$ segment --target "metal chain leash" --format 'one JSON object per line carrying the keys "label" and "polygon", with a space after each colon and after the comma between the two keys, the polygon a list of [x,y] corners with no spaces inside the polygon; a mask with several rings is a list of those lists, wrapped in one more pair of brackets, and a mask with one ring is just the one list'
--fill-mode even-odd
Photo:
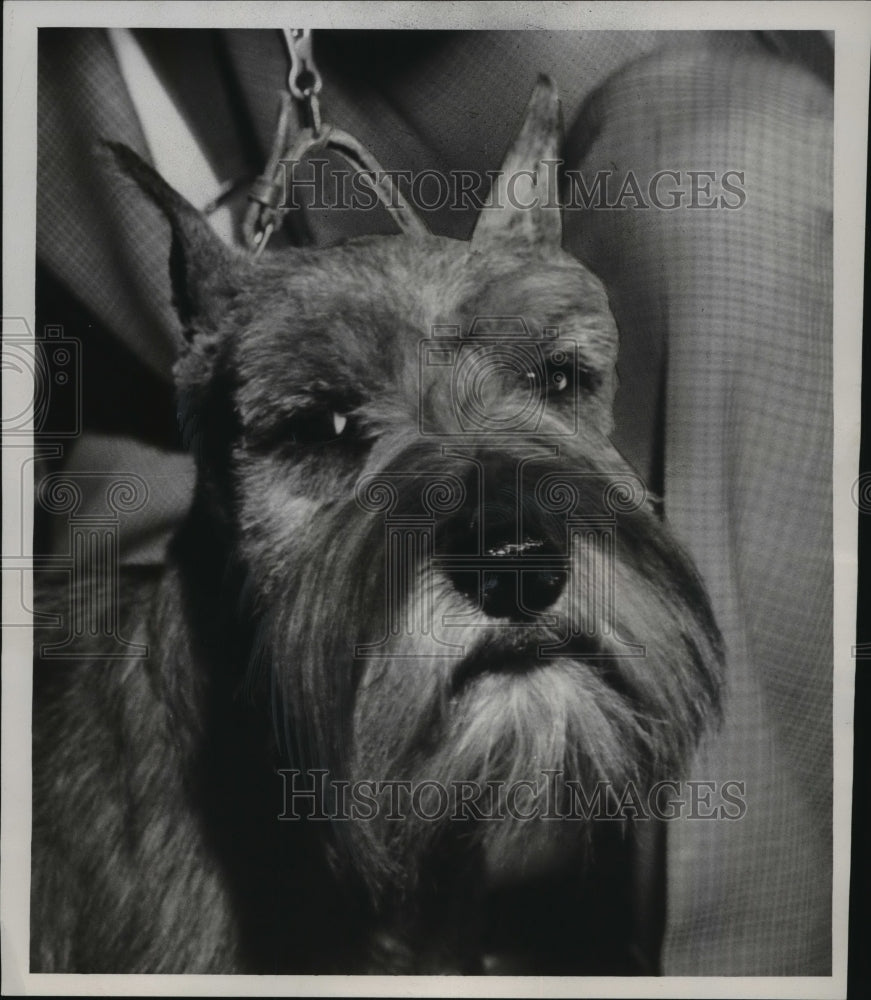
{"label": "metal chain leash", "polygon": [[[311,29],[284,29],[282,33],[290,61],[287,89],[280,96],[279,114],[272,149],[262,174],[254,181],[248,193],[249,205],[242,226],[245,243],[255,259],[259,257],[291,207],[285,203],[285,185],[288,178],[292,179],[294,167],[306,157],[328,148],[342,156],[361,175],[361,179],[372,189],[391,214],[401,231],[417,237],[428,236],[428,229],[407,203],[390,177],[362,144],[351,135],[321,121],[318,95],[322,88],[322,79],[314,61]],[[290,113],[293,102],[297,102],[303,126],[291,140]]]}

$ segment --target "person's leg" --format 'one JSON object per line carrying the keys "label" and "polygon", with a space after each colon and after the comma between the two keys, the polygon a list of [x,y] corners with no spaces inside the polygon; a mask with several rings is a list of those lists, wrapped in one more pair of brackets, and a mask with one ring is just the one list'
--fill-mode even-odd
{"label": "person's leg", "polygon": [[696,559],[713,599],[728,650],[727,714],[722,732],[698,758],[694,779],[745,782],[746,814],[738,821],[669,823],[669,921],[663,971],[669,974],[828,974],[830,964],[832,573],[831,494],[832,411],[832,93],[818,79],[777,57],[668,51],[637,62],[610,79],[587,104],[569,138],[588,191],[600,171],[607,171],[611,203],[623,192],[622,207],[569,211],[570,247],[599,272],[609,289],[621,333],[618,435],[625,450],[662,485],[665,513]]}

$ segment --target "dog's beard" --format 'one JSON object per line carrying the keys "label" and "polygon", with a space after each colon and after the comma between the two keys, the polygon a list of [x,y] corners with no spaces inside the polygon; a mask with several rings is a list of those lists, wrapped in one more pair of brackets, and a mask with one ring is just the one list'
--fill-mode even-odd
{"label": "dog's beard", "polygon": [[[295,768],[325,770],[332,781],[435,783],[450,791],[462,783],[484,789],[542,782],[551,771],[589,791],[604,781],[618,794],[632,783],[641,792],[657,779],[679,780],[702,728],[717,713],[721,656],[718,635],[700,581],[668,532],[648,507],[616,518],[617,551],[608,559],[589,538],[573,548],[567,574],[572,582],[547,611],[557,623],[509,625],[484,613],[432,562],[422,561],[408,577],[399,609],[402,622],[432,622],[432,634],[421,628],[389,628],[390,564],[384,553],[384,521],[344,502],[313,519],[305,539],[309,558],[299,561],[280,587],[292,600],[268,599],[268,612],[261,616],[259,652],[271,667],[280,737]],[[473,871],[483,882],[529,873],[585,851],[590,832],[588,823],[549,818],[459,821],[449,793],[450,807],[433,820],[409,808],[396,820],[383,795],[375,818],[334,822],[336,864],[350,866],[378,902],[418,893],[423,878],[432,885],[438,857],[450,857],[454,873]],[[584,586],[594,569],[613,581],[613,600],[588,605]],[[570,637],[572,621],[584,627]],[[610,481],[602,474],[596,490]]]}
{"label": "dog's beard", "polygon": [[[389,819],[385,800],[379,815],[359,831],[370,866],[380,857],[385,876],[415,885],[415,876],[439,850],[452,850],[458,837],[486,883],[525,878],[588,849],[591,827],[572,813],[571,782],[589,796],[600,781],[618,798],[633,785],[642,794],[656,780],[680,778],[698,734],[716,703],[716,681],[707,664],[716,661],[715,638],[700,621],[694,623],[661,592],[662,583],[638,579],[631,566],[615,565],[618,620],[604,621],[557,654],[547,648],[565,644],[565,629],[488,625],[483,615],[475,625],[443,630],[465,648],[456,658],[433,658],[430,643],[416,643],[412,636],[395,637],[389,644],[389,656],[366,665],[355,703],[352,778],[359,780],[405,779],[414,788],[433,781],[448,790],[449,810],[436,821],[407,808],[401,821]],[[540,793],[533,805],[470,825],[462,805],[461,782],[481,791],[527,787],[542,793],[554,775],[553,796],[545,807]],[[460,614],[457,596],[446,581],[433,581],[436,615]],[[554,609],[565,623],[568,592]],[[482,796],[484,814],[493,815],[493,797]],[[562,822],[554,814],[570,815]]]}

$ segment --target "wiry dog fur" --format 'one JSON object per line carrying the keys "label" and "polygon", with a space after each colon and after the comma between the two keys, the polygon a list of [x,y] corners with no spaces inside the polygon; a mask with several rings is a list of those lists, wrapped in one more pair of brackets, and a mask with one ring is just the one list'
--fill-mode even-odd
{"label": "wiry dog fur", "polygon": [[[534,487],[549,476],[575,475],[579,508],[589,515],[613,513],[604,497],[628,467],[609,441],[617,333],[601,283],[560,247],[560,220],[546,160],[555,160],[557,103],[550,83],[542,82],[504,167],[504,177],[532,166],[541,207],[535,210],[485,209],[471,242],[397,236],[360,239],[326,250],[289,250],[253,261],[225,248],[202,217],[128,150],[115,148],[118,163],[165,212],[172,229],[171,274],[187,342],[176,367],[180,418],[198,465],[197,497],[160,573],[132,572],[123,578],[120,632],[150,647],[143,660],[37,666],[34,742],[33,970],[83,972],[478,971],[488,890],[538,871],[575,872],[585,867],[590,833],[580,823],[427,821],[277,822],[282,792],[275,768],[326,769],[332,778],[353,780],[517,781],[554,769],[587,785],[679,779],[704,725],[717,714],[721,655],[717,631],[699,578],[649,502],[615,513],[614,623],[601,603],[582,635],[548,658],[540,650],[565,639],[565,626],[598,558],[588,539],[572,550],[565,580],[553,586],[552,621],[536,615],[511,628],[437,559],[418,565],[402,597],[407,610],[431,600],[434,623],[465,616],[441,633],[455,647],[434,658],[418,634],[392,633],[374,656],[358,657],[359,647],[383,639],[387,586],[384,515],[361,502],[360,486],[379,476],[398,483],[392,514],[416,514],[426,477],[462,484],[466,497],[437,519],[436,553],[497,549],[509,532],[547,552],[565,551],[565,517],[543,506]],[[549,401],[538,426],[514,437],[471,437],[452,448],[420,427],[450,430],[445,387],[421,381],[419,345],[439,323],[467,330],[481,316],[522,316],[531,332],[552,328],[579,347],[573,391]],[[506,416],[529,386],[505,378],[500,391]],[[644,646],[646,656],[626,656],[628,642]],[[564,971],[587,971],[570,957]]]}

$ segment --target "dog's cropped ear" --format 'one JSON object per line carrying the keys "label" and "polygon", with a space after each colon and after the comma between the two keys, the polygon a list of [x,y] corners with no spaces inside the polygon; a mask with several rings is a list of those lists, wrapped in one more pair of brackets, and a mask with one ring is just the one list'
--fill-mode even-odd
{"label": "dog's cropped ear", "polygon": [[189,340],[197,329],[215,330],[226,309],[227,300],[235,295],[243,283],[243,270],[249,266],[247,261],[222,241],[210,226],[205,217],[132,150],[124,144],[106,141],[101,146],[122,174],[132,179],[147,196],[157,205],[169,221],[172,232],[169,266],[174,305]]}
{"label": "dog's cropped ear", "polygon": [[561,127],[559,101],[555,84],[548,76],[540,76],[529,102],[520,131],[506,155],[487,204],[478,219],[472,239],[473,246],[495,239],[521,240],[560,247],[562,237],[562,222],[559,201],[557,170]]}

